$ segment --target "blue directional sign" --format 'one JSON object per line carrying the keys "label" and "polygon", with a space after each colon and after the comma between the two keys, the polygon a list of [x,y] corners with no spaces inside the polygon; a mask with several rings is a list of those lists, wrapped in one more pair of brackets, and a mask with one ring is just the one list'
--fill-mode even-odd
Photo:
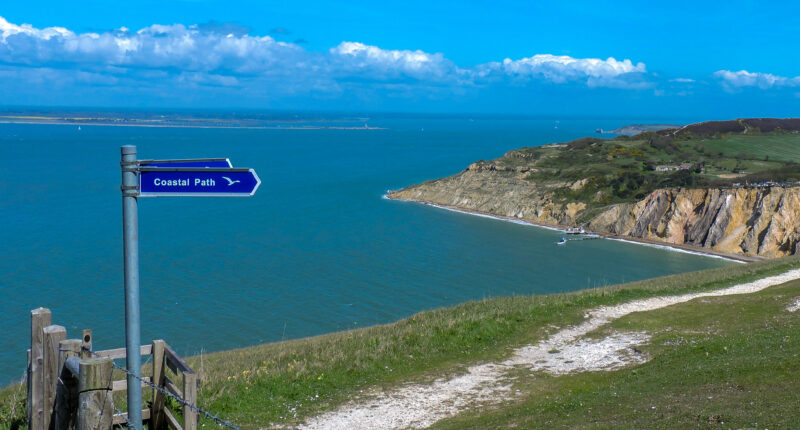
{"label": "blue directional sign", "polygon": [[193,167],[214,168],[229,168],[233,167],[229,159],[227,158],[208,158],[206,159],[179,159],[157,160],[139,160],[138,162],[140,166],[147,167],[178,167],[189,168]]}
{"label": "blue directional sign", "polygon": [[139,177],[140,181],[139,190],[139,197],[174,196],[202,196],[213,197],[250,196],[254,195],[261,182],[255,171],[248,168],[192,168],[182,167],[178,168],[166,167],[141,167]]}

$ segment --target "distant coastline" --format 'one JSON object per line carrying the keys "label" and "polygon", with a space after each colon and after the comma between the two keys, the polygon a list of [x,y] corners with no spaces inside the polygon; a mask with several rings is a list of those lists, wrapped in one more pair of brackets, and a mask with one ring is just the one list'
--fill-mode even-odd
{"label": "distant coastline", "polygon": [[[230,129],[283,130],[382,130],[386,128],[370,126],[365,123],[361,126],[337,125],[318,125],[329,121],[311,120],[307,121],[281,121],[276,125],[262,123],[275,121],[262,121],[247,119],[220,119],[198,118],[172,118],[164,119],[160,118],[90,117],[66,117],[31,115],[0,115],[0,124],[66,125],[79,126],[108,126],[131,127],[164,128]],[[356,122],[350,119],[336,122]],[[308,124],[298,125],[298,122],[304,122]]]}
{"label": "distant coastline", "polygon": [[118,123],[96,122],[81,122],[50,120],[47,121],[27,120],[10,120],[0,117],[0,124],[17,124],[40,125],[56,125],[122,127],[166,128],[182,128],[205,129],[244,129],[267,130],[384,130],[387,128],[369,126],[365,127],[347,126],[250,126],[244,125],[240,126],[232,125],[199,125],[177,124],[158,124],[136,123]]}
{"label": "distant coastline", "polygon": [[611,134],[636,135],[640,133],[658,131],[668,129],[677,129],[682,127],[682,125],[672,124],[631,124],[611,130],[597,129],[596,132],[602,134]]}

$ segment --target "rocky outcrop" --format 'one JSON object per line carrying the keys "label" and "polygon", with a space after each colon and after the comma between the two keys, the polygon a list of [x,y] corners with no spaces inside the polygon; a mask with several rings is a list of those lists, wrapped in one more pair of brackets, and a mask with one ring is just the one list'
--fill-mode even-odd
{"label": "rocky outcrop", "polygon": [[457,175],[409,187],[402,190],[389,193],[389,198],[415,201],[419,201],[458,208],[466,210],[515,218],[550,225],[570,225],[576,222],[578,216],[587,206],[583,203],[558,204],[553,202],[553,189],[573,184],[539,184],[525,179],[531,169],[526,167],[514,168],[483,161],[474,163],[465,171]]}
{"label": "rocky outcrop", "polygon": [[760,187],[758,188],[657,190],[641,201],[623,208],[612,208],[593,218],[589,223],[590,229],[621,235],[662,241],[673,244],[687,244],[706,248],[720,252],[752,256],[777,257],[798,253],[800,238],[800,187]]}
{"label": "rocky outcrop", "polygon": [[528,170],[496,165],[490,162],[479,162],[457,175],[409,187],[389,194],[390,198],[424,202],[519,219],[541,224],[568,227],[584,222],[591,231],[645,239],[680,245],[686,244],[724,253],[766,257],[779,257],[800,252],[800,187],[773,187],[722,189],[658,189],[639,202],[611,205],[588,213],[585,202],[560,203],[554,197],[556,190],[567,188],[575,190],[584,185],[579,181],[572,183],[536,183],[527,179]]}

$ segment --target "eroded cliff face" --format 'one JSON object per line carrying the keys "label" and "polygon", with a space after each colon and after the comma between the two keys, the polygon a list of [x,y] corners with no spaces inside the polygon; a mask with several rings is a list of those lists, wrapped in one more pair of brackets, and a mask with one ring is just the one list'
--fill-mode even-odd
{"label": "eroded cliff face", "polygon": [[587,206],[583,203],[560,204],[552,202],[553,190],[568,184],[538,184],[525,179],[530,169],[526,167],[518,168],[507,168],[488,162],[479,162],[471,164],[468,169],[454,176],[427,182],[389,193],[389,198],[425,202],[479,212],[515,218],[550,225],[571,225],[575,223],[577,215]]}
{"label": "eroded cliff face", "polygon": [[640,202],[614,205],[586,213],[586,203],[559,203],[553,199],[555,191],[566,187],[581,188],[581,182],[538,184],[526,179],[529,168],[504,168],[488,162],[479,162],[457,175],[409,187],[389,194],[390,198],[425,202],[556,226],[570,227],[587,220],[588,228],[595,232],[653,240],[673,244],[689,244],[720,252],[751,256],[778,257],[800,252],[800,187],[775,187],[724,189],[672,189],[656,190]]}
{"label": "eroded cliff face", "polygon": [[663,241],[668,243],[695,245],[721,252],[754,256],[777,257],[798,253],[800,249],[800,187],[763,187],[759,188],[656,190],[645,199],[635,204],[612,208],[593,218],[589,223],[590,229],[619,235]]}

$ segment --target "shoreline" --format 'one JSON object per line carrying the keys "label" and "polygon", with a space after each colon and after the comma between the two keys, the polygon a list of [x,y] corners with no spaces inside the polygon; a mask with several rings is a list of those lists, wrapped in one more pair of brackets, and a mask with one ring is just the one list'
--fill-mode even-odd
{"label": "shoreline", "polygon": [[183,128],[206,129],[235,129],[258,130],[386,130],[386,128],[380,127],[371,127],[323,126],[258,126],[210,125],[193,125],[171,124],[143,124],[121,123],[72,122],[55,120],[39,121],[8,120],[0,119],[0,124],[50,125],[94,126],[115,127],[134,127],[157,128]]}
{"label": "shoreline", "polygon": [[[615,235],[610,233],[592,232],[586,233],[598,235],[600,238],[617,241],[658,248],[670,251],[704,256],[712,258],[717,258],[738,263],[747,263],[766,260],[766,258],[747,256],[725,253],[691,245],[679,244],[675,244],[647,239]],[[566,232],[567,228],[562,226],[546,224],[478,211],[467,210],[462,208],[425,201],[394,198],[390,197],[388,192],[382,196],[388,200],[410,202],[445,210],[508,222],[541,228],[553,231]]]}

